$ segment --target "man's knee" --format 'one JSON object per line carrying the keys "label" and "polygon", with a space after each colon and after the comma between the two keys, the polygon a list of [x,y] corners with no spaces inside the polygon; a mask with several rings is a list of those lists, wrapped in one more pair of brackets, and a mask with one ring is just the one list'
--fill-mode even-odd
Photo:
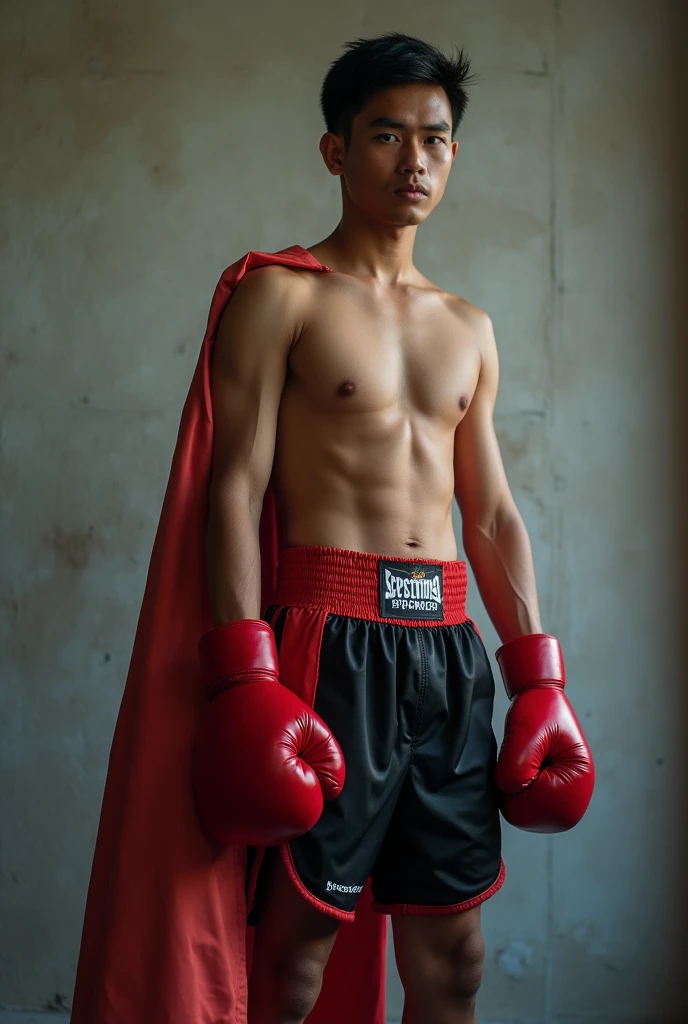
{"label": "man's knee", "polygon": [[483,974],[485,946],[482,935],[479,931],[465,938],[451,953],[449,959],[449,994],[457,1001],[469,1001],[475,997],[480,987]]}
{"label": "man's knee", "polygon": [[397,955],[397,963],[405,993],[414,1005],[445,1005],[466,1004],[475,998],[482,980],[485,949],[483,937],[479,925],[463,933],[460,938],[451,940],[448,935],[437,943],[431,933],[424,935],[423,940],[415,939],[412,945],[405,943],[402,956]]}
{"label": "man's knee", "polygon": [[322,987],[323,967],[319,960],[305,958],[295,959],[291,958],[284,961],[276,967],[274,981],[274,1007],[282,1024],[300,1024],[314,1008]]}

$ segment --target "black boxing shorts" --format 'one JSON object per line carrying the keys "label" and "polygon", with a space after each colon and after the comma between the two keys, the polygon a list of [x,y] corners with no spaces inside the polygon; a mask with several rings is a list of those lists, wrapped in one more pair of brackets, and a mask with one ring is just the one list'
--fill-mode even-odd
{"label": "black boxing shorts", "polygon": [[[353,920],[358,896],[369,882],[375,911],[387,914],[448,914],[475,907],[497,892],[505,880],[497,793],[493,779],[497,748],[492,726],[494,681],[485,648],[465,609],[466,569],[465,562],[398,558],[331,547],[297,546],[284,549],[279,556],[275,600],[262,617],[273,627],[279,654],[281,683],[296,692],[326,723],[341,746],[346,764],[346,781],[338,798],[325,802],[321,817],[309,832],[266,853],[280,857],[297,890],[310,905],[340,921]],[[257,924],[265,888],[262,855],[253,863],[248,886],[249,924]]]}

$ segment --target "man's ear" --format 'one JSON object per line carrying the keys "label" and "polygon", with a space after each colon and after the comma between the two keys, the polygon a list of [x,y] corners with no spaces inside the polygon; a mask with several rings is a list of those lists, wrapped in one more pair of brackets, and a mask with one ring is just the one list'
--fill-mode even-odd
{"label": "man's ear", "polygon": [[324,161],[331,174],[338,176],[343,173],[343,157],[345,149],[343,136],[335,134],[331,132],[325,132],[321,138],[319,144],[319,148]]}

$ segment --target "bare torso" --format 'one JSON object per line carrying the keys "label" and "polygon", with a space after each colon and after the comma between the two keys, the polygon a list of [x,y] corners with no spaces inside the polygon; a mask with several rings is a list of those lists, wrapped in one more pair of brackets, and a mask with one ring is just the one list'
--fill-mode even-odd
{"label": "bare torso", "polygon": [[304,278],[304,326],[290,353],[287,376],[279,408],[272,481],[282,514],[288,545],[325,545],[402,557],[457,558],[457,549],[451,514],[454,493],[453,438],[477,387],[481,361],[470,304],[438,288],[420,275],[410,286],[390,288],[343,273],[289,271]]}

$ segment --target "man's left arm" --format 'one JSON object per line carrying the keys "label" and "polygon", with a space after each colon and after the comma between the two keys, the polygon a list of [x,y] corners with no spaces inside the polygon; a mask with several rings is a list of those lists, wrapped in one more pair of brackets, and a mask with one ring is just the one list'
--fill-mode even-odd
{"label": "man's left arm", "polygon": [[503,644],[522,635],[542,632],[531,546],[525,526],[509,489],[494,428],[493,417],[499,377],[498,356],[491,322],[487,314],[477,315],[476,327],[481,356],[481,369],[478,384],[467,413],[456,430],[454,454],[455,493],[462,517],[462,537],[465,552],[473,570],[481,597]]}
{"label": "man's left arm", "polygon": [[492,325],[488,315],[476,311],[475,326],[481,361],[480,377],[467,414],[456,429],[454,455],[455,493],[461,514],[463,545],[487,611],[503,643],[496,655],[507,694],[511,701],[494,778],[502,795],[502,812],[509,822],[528,831],[555,832],[572,828],[585,813],[594,789],[594,767],[592,757],[578,720],[564,692],[565,676],[562,650],[556,637],[542,633],[531,548],[527,532],[509,489],[494,428],[493,417],[498,384],[498,358]]}

